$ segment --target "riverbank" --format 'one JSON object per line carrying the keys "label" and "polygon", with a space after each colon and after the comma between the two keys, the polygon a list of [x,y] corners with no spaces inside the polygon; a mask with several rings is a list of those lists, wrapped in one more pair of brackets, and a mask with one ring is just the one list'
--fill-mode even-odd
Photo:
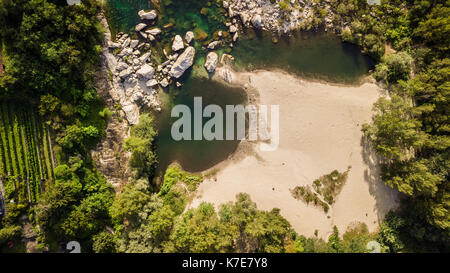
{"label": "riverbank", "polygon": [[[214,174],[200,185],[196,196],[190,206],[195,208],[203,201],[211,202],[217,206],[234,199],[237,193],[243,192],[248,193],[260,209],[269,210],[275,207],[280,209],[281,213],[299,234],[313,236],[316,229],[320,238],[327,238],[335,224],[342,232],[354,221],[366,223],[370,231],[375,231],[386,213],[397,205],[396,194],[384,185],[379,175],[379,167],[375,156],[365,142],[361,130],[362,124],[370,121],[372,114],[372,105],[383,92],[378,86],[372,83],[365,83],[359,86],[332,85],[324,83],[303,80],[279,71],[263,71],[236,73],[221,67],[216,72],[217,77],[231,72],[231,84],[243,86],[249,91],[249,100],[251,104],[280,105],[280,144],[277,150],[272,152],[262,152],[256,149],[256,145],[246,142],[242,142],[236,153],[227,160],[205,172]],[[336,169],[342,172],[346,170],[348,166],[352,166],[346,184],[327,214],[320,208],[308,205],[292,197],[290,190],[297,186],[311,185],[314,180]]]}

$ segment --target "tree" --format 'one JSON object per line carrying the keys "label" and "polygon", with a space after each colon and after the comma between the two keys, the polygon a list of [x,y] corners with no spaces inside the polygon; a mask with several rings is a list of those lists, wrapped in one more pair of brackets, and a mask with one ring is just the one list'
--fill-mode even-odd
{"label": "tree", "polygon": [[373,144],[376,152],[384,156],[388,161],[397,160],[404,160],[410,158],[414,150],[423,146],[427,140],[427,136],[420,131],[421,123],[414,116],[415,110],[410,104],[400,97],[396,95],[392,95],[391,99],[381,98],[374,104],[374,108],[377,112],[373,117],[373,125],[364,124],[362,129],[365,134]]}
{"label": "tree", "polygon": [[125,140],[124,145],[125,149],[132,153],[130,160],[130,166],[137,171],[137,178],[142,177],[148,178],[152,176],[157,162],[156,156],[153,152],[153,143],[156,133],[153,127],[153,119],[149,114],[144,114],[140,116],[139,123],[131,128],[131,136]]}
{"label": "tree", "polygon": [[107,231],[103,231],[93,236],[93,251],[96,253],[116,253],[116,239],[113,234]]}
{"label": "tree", "polygon": [[387,76],[386,81],[389,83],[395,83],[400,80],[404,80],[408,79],[412,69],[412,65],[413,61],[412,57],[407,53],[403,51],[397,53],[386,55],[383,62],[387,65]]}

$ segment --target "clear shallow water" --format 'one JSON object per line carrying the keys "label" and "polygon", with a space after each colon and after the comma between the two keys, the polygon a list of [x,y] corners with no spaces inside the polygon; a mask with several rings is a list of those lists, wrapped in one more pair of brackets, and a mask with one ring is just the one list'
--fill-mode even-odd
{"label": "clear shallow water", "polygon": [[265,68],[270,69],[277,68],[294,73],[300,76],[324,80],[339,83],[347,83],[351,84],[357,82],[373,67],[374,63],[372,59],[361,53],[359,48],[354,45],[342,42],[339,37],[333,34],[323,33],[295,33],[293,37],[283,37],[279,39],[278,43],[273,43],[270,33],[262,33],[256,34],[252,31],[241,38],[232,53],[236,60],[236,64],[239,68],[248,70]]}
{"label": "clear shallow water", "polygon": [[138,15],[139,10],[144,9],[149,9],[151,8],[149,0],[106,0],[106,14],[109,20],[108,22],[110,26],[114,33],[119,32],[132,32],[137,24],[141,21]]}
{"label": "clear shallow water", "polygon": [[[256,33],[250,29],[244,33],[240,33],[239,41],[234,46],[231,53],[236,59],[236,69],[240,70],[267,69],[281,69],[305,77],[338,83],[353,84],[357,83],[373,67],[373,61],[361,53],[358,47],[350,44],[342,43],[337,36],[325,33],[311,33],[297,34],[289,38],[280,38],[277,44],[273,44],[271,33]],[[192,71],[188,70],[183,77],[184,85],[181,89],[173,88],[163,95],[166,106],[161,113],[155,113],[159,136],[156,141],[156,150],[159,162],[158,170],[161,174],[169,164],[176,161],[187,171],[196,172],[205,170],[224,160],[235,151],[238,145],[238,141],[173,141],[170,134],[171,125],[176,119],[170,118],[170,109],[177,104],[185,104],[192,108],[194,95],[203,97],[203,105],[216,104],[223,107],[228,104],[245,104],[247,99],[244,91],[239,88],[234,88],[207,80],[190,77]],[[109,22],[114,31],[121,31],[133,33],[135,25],[140,22],[137,14],[140,9],[157,9],[159,14],[157,26],[164,30],[159,43],[155,44],[154,52],[161,52],[164,47],[168,49],[170,45],[170,39],[176,34],[184,35],[187,30],[202,30],[207,36],[206,41],[212,39],[216,30],[226,30],[223,24],[223,10],[215,5],[215,1],[193,0],[160,0],[160,5],[156,6],[147,0],[107,0]],[[198,40],[195,44],[197,51],[195,64],[197,69],[202,69],[206,53],[201,48],[203,42]],[[224,49],[218,50],[221,54]],[[202,15],[201,10],[205,7]]]}

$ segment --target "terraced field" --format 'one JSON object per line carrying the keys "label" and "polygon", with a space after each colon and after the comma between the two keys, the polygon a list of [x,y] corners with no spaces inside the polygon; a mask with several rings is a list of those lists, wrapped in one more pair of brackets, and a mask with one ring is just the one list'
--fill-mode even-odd
{"label": "terraced field", "polygon": [[8,102],[0,102],[0,176],[2,179],[6,197],[7,200],[13,200],[19,203],[35,203],[47,186],[54,181],[54,177],[53,168],[55,163],[52,151],[48,128],[39,118],[38,114],[30,107],[23,105],[19,105]]}

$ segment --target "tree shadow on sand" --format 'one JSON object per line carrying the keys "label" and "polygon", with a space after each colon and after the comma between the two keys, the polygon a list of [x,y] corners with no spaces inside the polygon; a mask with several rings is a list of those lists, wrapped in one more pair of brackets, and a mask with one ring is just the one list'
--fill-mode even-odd
{"label": "tree shadow on sand", "polygon": [[385,215],[389,210],[394,209],[398,206],[398,201],[399,197],[398,192],[392,189],[385,185],[381,178],[381,160],[379,156],[373,150],[368,140],[365,136],[361,136],[361,145],[363,148],[362,152],[362,156],[363,160],[367,167],[364,171],[364,178],[365,182],[369,184],[369,191],[371,195],[375,198],[376,204],[374,209],[377,214],[378,221],[381,222],[384,218]]}

